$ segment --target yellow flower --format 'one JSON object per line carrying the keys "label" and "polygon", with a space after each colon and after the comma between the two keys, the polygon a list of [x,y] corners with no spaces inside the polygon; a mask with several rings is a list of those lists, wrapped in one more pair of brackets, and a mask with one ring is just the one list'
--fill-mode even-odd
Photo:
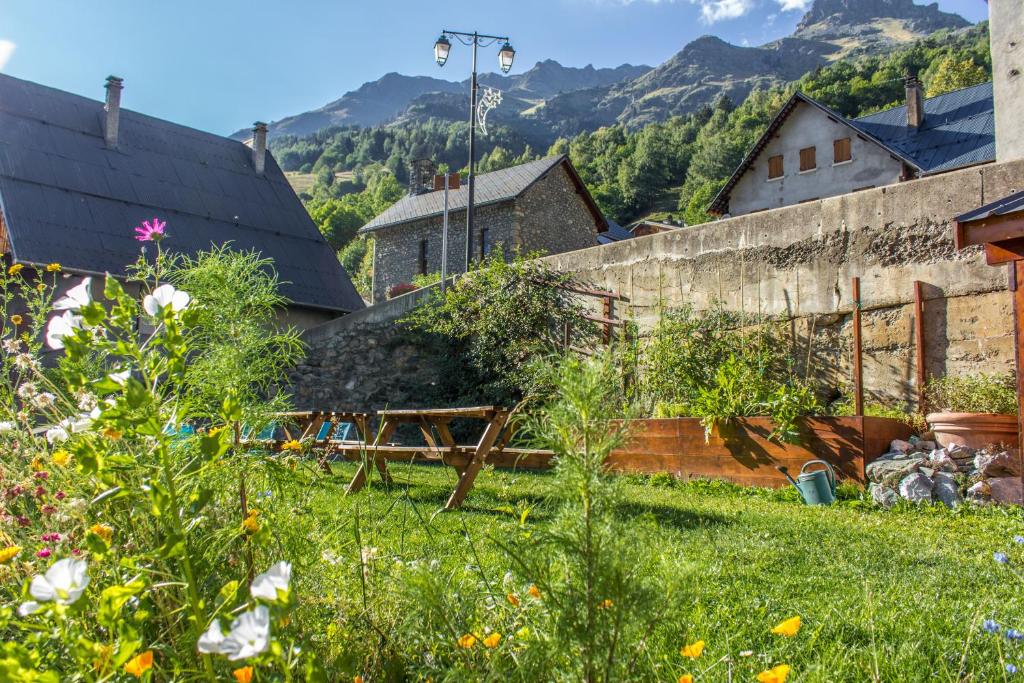
{"label": "yellow flower", "polygon": [[61,272],[61,265],[55,262],[47,265],[45,270],[48,272]]}
{"label": "yellow flower", "polygon": [[512,606],[517,607],[520,605],[520,600],[514,593],[509,593],[507,596],[507,600]]}
{"label": "yellow flower", "polygon": [[254,534],[258,531],[260,527],[255,515],[250,514],[242,523],[242,527],[245,532],[249,534]]}
{"label": "yellow flower", "polygon": [[489,635],[482,640],[483,644],[488,648],[496,648],[499,644],[502,638],[501,634],[496,632]]}
{"label": "yellow flower", "polygon": [[140,678],[144,672],[152,668],[153,660],[153,651],[147,650],[127,662],[124,666],[124,671],[138,678]]}
{"label": "yellow flower", "polygon": [[280,450],[300,451],[302,447],[300,441],[293,439],[283,443]]}
{"label": "yellow flower", "polygon": [[683,657],[692,658],[696,658],[700,656],[705,646],[705,641],[699,640],[693,643],[685,645],[681,650],[680,653]]}
{"label": "yellow flower", "polygon": [[521,639],[525,639],[529,637],[531,633],[529,628],[524,626],[516,632],[516,637]]}
{"label": "yellow flower", "polygon": [[541,599],[541,593],[535,584],[534,586],[532,583],[527,592],[532,597],[536,599]]}
{"label": "yellow flower", "polygon": [[249,683],[252,679],[254,670],[252,666],[246,666],[233,670],[232,674],[238,683]]}
{"label": "yellow flower", "polygon": [[683,674],[678,678],[678,683],[694,683],[694,677],[690,674]]}
{"label": "yellow flower", "polygon": [[363,678],[361,675],[355,675],[353,678],[353,683],[364,683]]}
{"label": "yellow flower", "polygon": [[773,634],[789,637],[795,636],[800,629],[801,625],[801,617],[797,615],[781,622],[772,629]]}
{"label": "yellow flower", "polygon": [[477,638],[470,634],[466,634],[458,639],[458,646],[464,649],[469,649],[473,647],[477,642]]}
{"label": "yellow flower", "polygon": [[61,449],[56,451],[52,455],[52,460],[55,465],[63,467],[69,463],[71,455],[65,450]]}
{"label": "yellow flower", "polygon": [[22,315],[15,314],[10,316],[10,320],[13,325],[18,326],[22,324],[23,320]]}
{"label": "yellow flower", "polygon": [[23,270],[24,266],[23,264],[15,264],[10,266],[8,270],[8,274],[13,276],[19,274]]}
{"label": "yellow flower", "polygon": [[44,465],[41,457],[37,456],[33,458],[30,464],[31,469],[36,472],[42,471],[44,469]]}
{"label": "yellow flower", "polygon": [[109,544],[112,539],[113,529],[109,526],[101,523],[97,523],[89,527],[89,531]]}
{"label": "yellow flower", "polygon": [[780,664],[769,670],[763,671],[757,675],[757,680],[761,683],[785,683],[791,668],[784,664]]}
{"label": "yellow flower", "polygon": [[46,284],[41,282],[36,285],[36,287],[37,291],[42,292],[44,292],[46,288]]}
{"label": "yellow flower", "polygon": [[6,564],[21,552],[21,547],[14,545],[1,549],[0,552],[0,564]]}
{"label": "yellow flower", "polygon": [[610,599],[605,599],[598,605],[598,609],[608,609],[614,606],[614,602]]}
{"label": "yellow flower", "polygon": [[122,439],[122,433],[118,430],[111,427],[107,427],[102,431],[102,435],[105,437],[115,441]]}

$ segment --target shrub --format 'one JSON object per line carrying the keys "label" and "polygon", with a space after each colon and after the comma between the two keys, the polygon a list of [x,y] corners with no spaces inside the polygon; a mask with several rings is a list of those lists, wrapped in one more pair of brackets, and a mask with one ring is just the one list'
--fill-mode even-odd
{"label": "shrub", "polygon": [[419,289],[417,285],[410,283],[399,283],[394,285],[393,285],[387,289],[386,294],[387,299],[392,299],[405,294],[415,291]]}
{"label": "shrub", "polygon": [[1007,414],[1017,414],[1016,378],[1013,373],[998,375],[990,375],[982,374],[967,376],[935,378],[928,382],[925,393],[927,404],[935,411]]}

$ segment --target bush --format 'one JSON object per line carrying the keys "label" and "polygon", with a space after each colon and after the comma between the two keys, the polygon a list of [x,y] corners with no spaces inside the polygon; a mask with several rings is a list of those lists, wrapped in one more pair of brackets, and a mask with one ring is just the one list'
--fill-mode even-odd
{"label": "bush", "polygon": [[388,288],[386,292],[386,298],[391,299],[416,291],[420,288],[416,285],[411,283],[398,283]]}
{"label": "bush", "polygon": [[990,375],[982,374],[967,376],[935,378],[927,382],[925,394],[927,403],[932,410],[946,412],[988,413],[999,414],[1017,414],[1016,378],[1013,372],[1000,375]]}

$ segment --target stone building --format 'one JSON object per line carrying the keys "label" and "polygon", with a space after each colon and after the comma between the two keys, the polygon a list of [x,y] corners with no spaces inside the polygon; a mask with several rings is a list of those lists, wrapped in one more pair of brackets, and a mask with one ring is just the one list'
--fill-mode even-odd
{"label": "stone building", "polygon": [[[568,158],[560,155],[476,176],[473,233],[471,237],[471,258],[477,260],[499,246],[506,254],[516,251],[552,254],[594,246],[599,233],[607,232],[608,224]],[[443,192],[421,182],[416,183],[409,194],[360,229],[360,234],[373,236],[375,242],[372,299],[374,303],[384,300],[392,287],[411,282],[415,276],[441,272]],[[463,186],[449,193],[448,273],[462,273],[465,260],[465,228],[468,188]],[[415,173],[414,179],[425,174]]]}
{"label": "stone building", "polygon": [[917,77],[905,78],[907,104],[851,120],[798,91],[786,103],[710,205],[710,213],[737,216],[874,188],[994,161],[996,154],[993,84],[989,82],[926,99]]}

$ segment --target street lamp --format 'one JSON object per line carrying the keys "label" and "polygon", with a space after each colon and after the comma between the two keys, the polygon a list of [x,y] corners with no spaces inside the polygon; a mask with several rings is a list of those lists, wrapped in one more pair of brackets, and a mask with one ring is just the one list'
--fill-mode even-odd
{"label": "street lamp", "polygon": [[476,133],[478,84],[477,79],[477,48],[490,46],[502,41],[503,43],[498,54],[500,70],[506,75],[511,68],[515,57],[515,51],[509,42],[509,38],[504,36],[496,36],[447,30],[443,30],[434,47],[435,60],[440,67],[444,66],[448,59],[451,45],[449,37],[454,38],[463,44],[472,47],[472,60],[469,159],[468,192],[465,245],[465,271],[469,272],[471,263],[475,180],[475,141]]}

